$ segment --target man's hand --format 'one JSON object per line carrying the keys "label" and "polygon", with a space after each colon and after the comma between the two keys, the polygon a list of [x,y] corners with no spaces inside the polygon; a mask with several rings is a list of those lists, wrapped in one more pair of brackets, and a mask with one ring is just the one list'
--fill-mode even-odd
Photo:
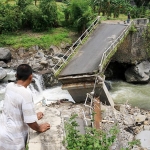
{"label": "man's hand", "polygon": [[41,120],[39,119],[43,118],[44,114],[42,112],[38,112],[37,115],[38,120]]}
{"label": "man's hand", "polygon": [[38,132],[44,132],[49,129],[50,129],[50,124],[48,123],[44,123],[40,125],[37,124],[37,122],[32,122],[34,123],[27,123],[30,128]]}
{"label": "man's hand", "polygon": [[48,130],[49,128],[50,130],[50,124],[48,123],[43,123],[45,124],[41,124],[39,128],[40,133],[41,132],[44,132]]}

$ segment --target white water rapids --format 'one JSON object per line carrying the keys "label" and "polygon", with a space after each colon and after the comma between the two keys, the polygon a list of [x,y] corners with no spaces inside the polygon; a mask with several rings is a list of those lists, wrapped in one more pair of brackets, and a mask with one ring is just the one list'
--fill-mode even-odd
{"label": "white water rapids", "polygon": [[[67,90],[63,90],[62,91],[61,86],[53,87],[48,89],[44,89],[43,83],[42,76],[36,74],[35,73],[33,78],[35,82],[34,85],[32,82],[29,86],[29,87],[33,94],[33,99],[35,104],[39,102],[40,101],[44,100],[46,103],[47,104],[51,103],[51,102],[63,99],[66,99],[70,101],[74,102],[74,101],[71,96],[68,92]],[[4,96],[5,90],[7,83],[8,80],[15,80],[15,72],[12,70],[8,70],[7,68],[6,72],[7,70],[7,77],[3,80],[4,81],[0,83],[0,110],[2,109]]]}

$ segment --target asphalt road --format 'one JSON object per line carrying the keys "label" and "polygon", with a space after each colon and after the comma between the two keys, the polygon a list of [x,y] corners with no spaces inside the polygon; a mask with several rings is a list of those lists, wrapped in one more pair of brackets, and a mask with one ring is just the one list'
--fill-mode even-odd
{"label": "asphalt road", "polygon": [[103,23],[99,25],[98,26],[94,32],[91,35],[86,43],[81,47],[76,55],[71,59],[69,63],[62,71],[59,76],[65,76],[76,75],[87,74],[91,73],[91,74],[96,70],[98,70],[98,67],[101,61],[102,56],[106,49],[111,45],[112,41],[116,39],[123,31],[127,26],[126,26],[122,24],[109,24]]}

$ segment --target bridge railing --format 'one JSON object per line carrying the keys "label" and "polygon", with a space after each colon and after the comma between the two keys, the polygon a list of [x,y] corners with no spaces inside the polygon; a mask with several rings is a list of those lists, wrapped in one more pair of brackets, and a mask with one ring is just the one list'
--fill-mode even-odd
{"label": "bridge railing", "polygon": [[127,26],[123,32],[121,33],[119,37],[115,39],[115,40],[106,50],[103,54],[102,57],[101,61],[99,65],[99,72],[102,72],[104,65],[104,63],[109,55],[110,55],[111,52],[115,50],[115,48],[120,41],[122,40],[129,30],[132,25],[133,25],[133,21],[132,20],[128,26],[127,24]]}
{"label": "bridge railing", "polygon": [[75,51],[79,46],[80,44],[81,46],[82,42],[89,34],[96,26],[99,22],[100,20],[100,16],[98,16],[93,22],[85,31],[77,40],[74,44],[73,42],[73,44],[63,56],[63,57],[60,58],[60,59],[55,65],[52,69],[55,75],[55,72],[56,74],[58,70],[61,69],[62,66],[67,63],[70,57]]}

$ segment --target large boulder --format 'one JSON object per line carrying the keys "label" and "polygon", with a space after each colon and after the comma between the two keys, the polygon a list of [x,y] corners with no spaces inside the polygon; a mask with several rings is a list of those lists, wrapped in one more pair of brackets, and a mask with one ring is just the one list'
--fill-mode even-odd
{"label": "large boulder", "polygon": [[49,49],[49,50],[51,53],[51,55],[56,55],[54,54],[61,53],[62,52],[61,48],[53,45],[51,45]]}
{"label": "large boulder", "polygon": [[136,83],[143,83],[143,82],[147,83],[149,81],[150,75],[150,62],[148,61],[145,61],[141,62],[141,63],[131,67],[130,68],[126,70],[125,75],[125,76],[127,82]]}
{"label": "large boulder", "polygon": [[1,61],[0,62],[0,67],[5,68],[7,68],[7,64],[5,62]]}
{"label": "large boulder", "polygon": [[11,60],[11,54],[9,49],[7,48],[0,48],[0,60],[7,62],[7,61]]}
{"label": "large boulder", "polygon": [[7,73],[1,66],[0,68],[0,81],[4,79],[7,75]]}

